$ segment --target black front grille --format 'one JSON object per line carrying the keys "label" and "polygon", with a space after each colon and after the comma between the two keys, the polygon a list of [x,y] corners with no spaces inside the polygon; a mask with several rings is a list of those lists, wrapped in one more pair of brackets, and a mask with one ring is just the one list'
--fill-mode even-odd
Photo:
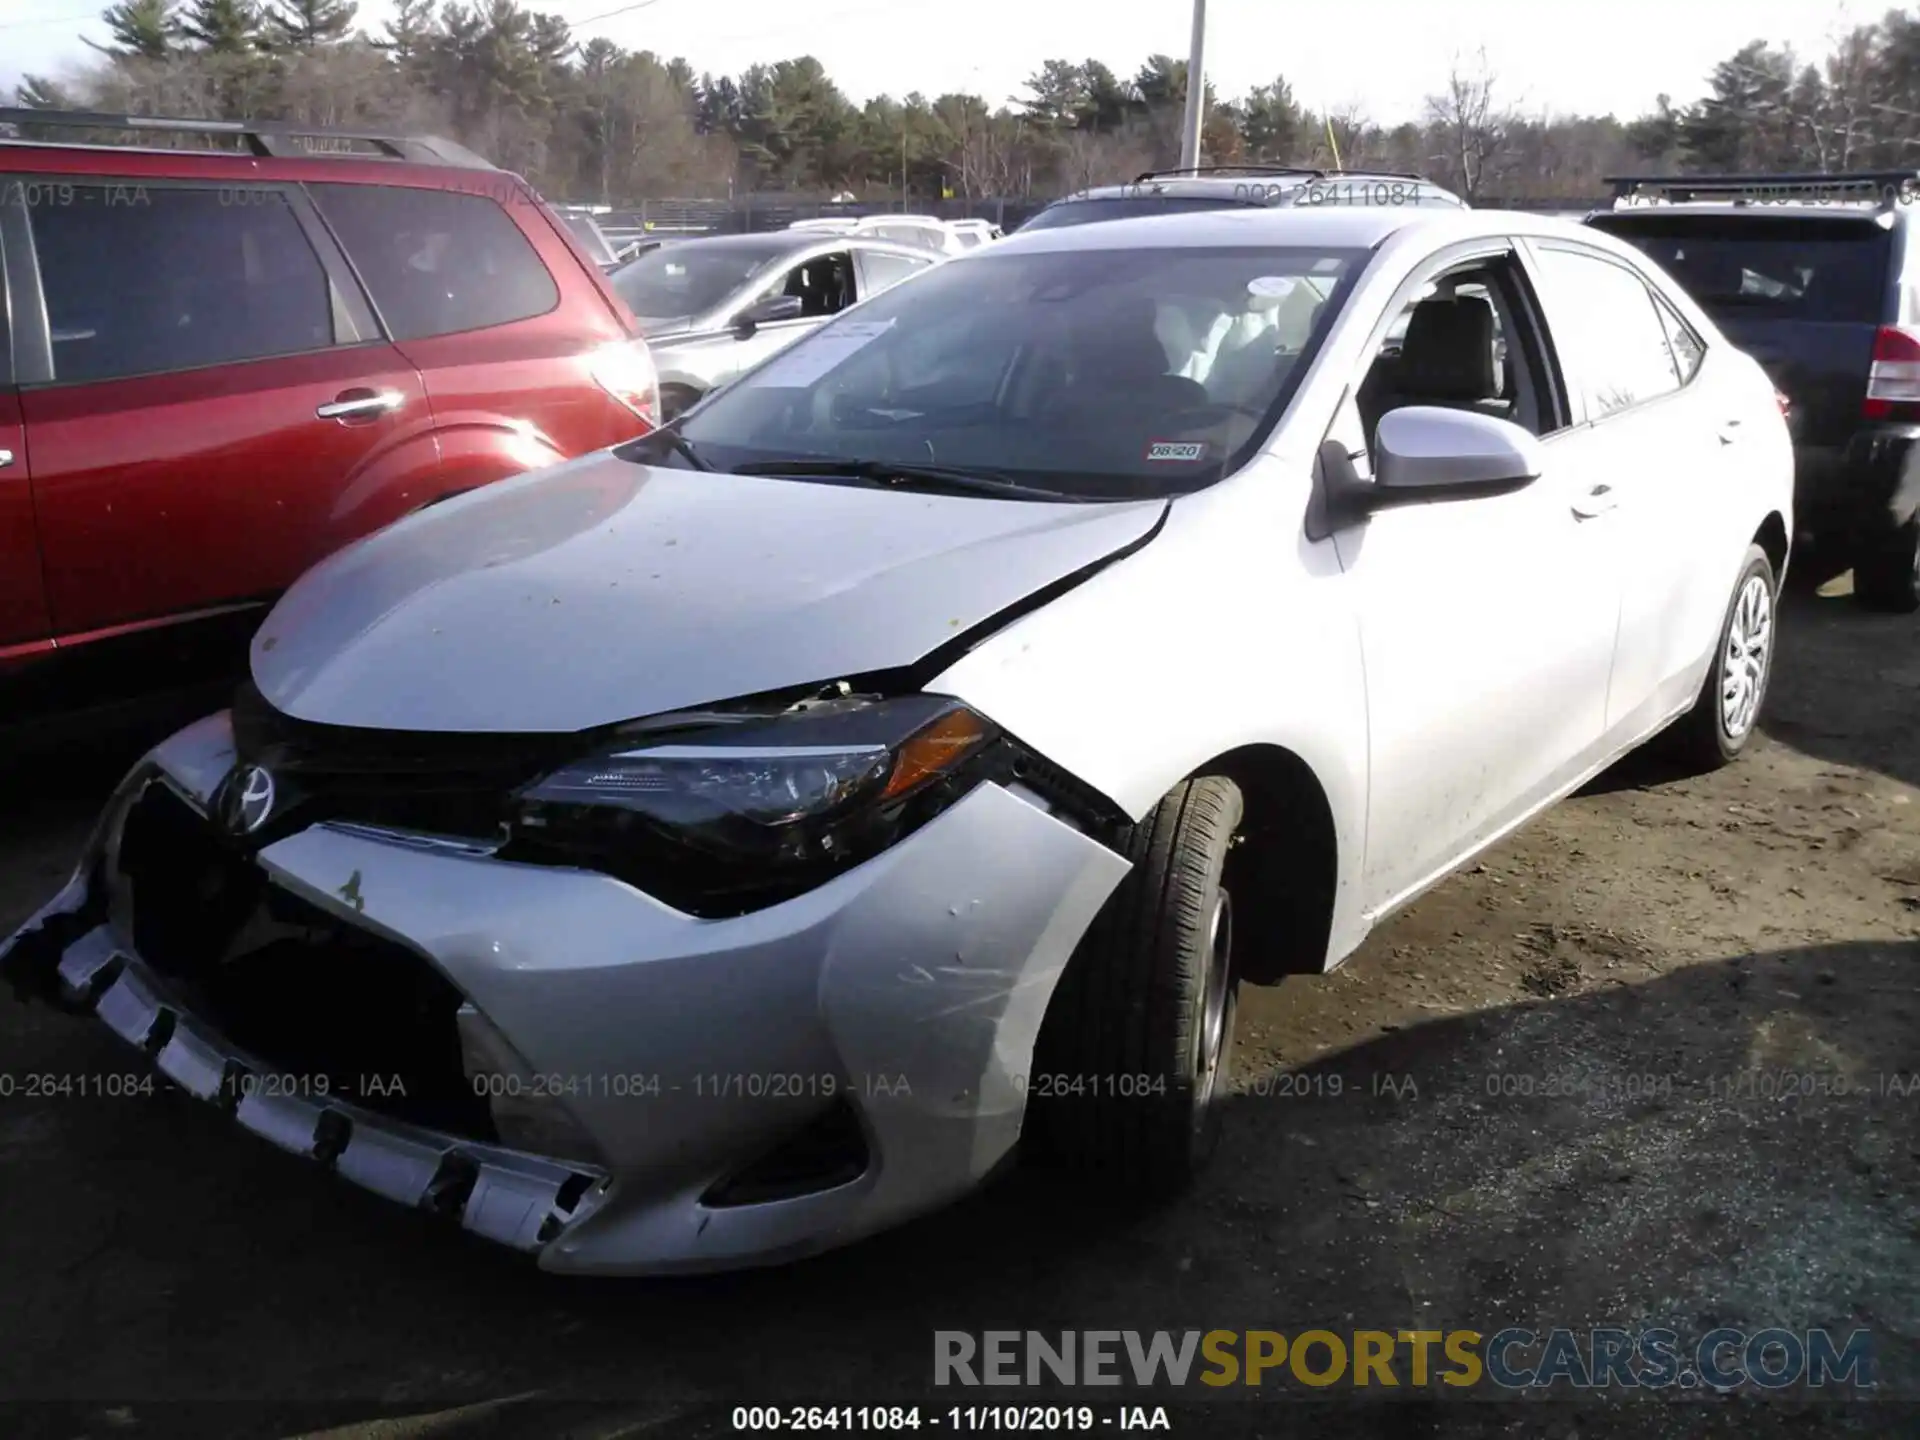
{"label": "black front grille", "polygon": [[273,774],[277,790],[286,797],[273,833],[327,818],[484,839],[498,838],[511,792],[561,764],[580,744],[575,736],[403,731],[331,725],[301,720],[275,708],[249,683],[236,695],[231,716],[239,764],[261,766]]}
{"label": "black front grille", "polygon": [[183,1003],[239,1049],[276,1068],[288,1094],[337,1100],[479,1141],[495,1139],[488,1107],[464,1073],[456,1015],[463,998],[450,982],[414,951],[352,925],[272,884],[246,849],[226,839],[166,786],[155,781],[131,808],[120,841],[118,866],[130,894],[134,946],[146,962],[169,981]]}

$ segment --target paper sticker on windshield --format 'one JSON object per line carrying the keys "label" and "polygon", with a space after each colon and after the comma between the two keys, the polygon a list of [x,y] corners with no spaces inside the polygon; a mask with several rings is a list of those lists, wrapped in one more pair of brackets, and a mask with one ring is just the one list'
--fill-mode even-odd
{"label": "paper sticker on windshield", "polygon": [[1248,291],[1252,296],[1264,298],[1283,298],[1292,293],[1297,282],[1294,278],[1285,276],[1260,276],[1248,281]]}
{"label": "paper sticker on windshield", "polygon": [[1153,442],[1148,445],[1145,459],[1150,462],[1167,462],[1192,463],[1203,459],[1207,447],[1205,442]]}
{"label": "paper sticker on windshield", "polygon": [[771,388],[802,388],[813,384],[890,330],[895,322],[888,321],[847,321],[804,337],[753,376],[751,384]]}

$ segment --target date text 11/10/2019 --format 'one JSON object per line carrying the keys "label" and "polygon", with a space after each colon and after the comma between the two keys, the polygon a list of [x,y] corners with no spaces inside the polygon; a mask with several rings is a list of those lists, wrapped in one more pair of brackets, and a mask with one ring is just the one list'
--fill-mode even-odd
{"label": "date text 11/10/2019", "polygon": [[961,1433],[1009,1432],[1018,1433],[1080,1433],[1106,1430],[1172,1432],[1173,1426],[1166,1407],[1134,1405],[1096,1406],[1029,1405],[1023,1404],[950,1406],[943,1410],[912,1405],[791,1405],[737,1406],[732,1410],[731,1427],[735,1432],[784,1433],[847,1431],[878,1433],[907,1433],[923,1429]]}

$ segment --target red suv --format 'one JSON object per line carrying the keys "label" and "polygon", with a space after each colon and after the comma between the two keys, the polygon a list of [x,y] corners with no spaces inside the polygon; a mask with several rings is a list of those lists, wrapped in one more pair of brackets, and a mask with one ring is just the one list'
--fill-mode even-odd
{"label": "red suv", "polygon": [[245,640],[278,592],[325,554],[438,499],[643,434],[657,419],[657,378],[633,317],[565,225],[524,182],[447,141],[132,117],[0,109],[22,136],[152,129],[238,137],[250,153],[0,140],[0,725],[231,676],[244,662]]}

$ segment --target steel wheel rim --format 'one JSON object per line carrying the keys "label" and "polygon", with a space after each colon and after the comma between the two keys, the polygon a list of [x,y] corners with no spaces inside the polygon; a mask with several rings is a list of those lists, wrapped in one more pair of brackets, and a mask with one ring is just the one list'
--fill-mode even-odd
{"label": "steel wheel rim", "polygon": [[1196,1055],[1196,1080],[1195,1093],[1197,1112],[1203,1112],[1215,1089],[1227,1040],[1227,1014],[1231,977],[1232,928],[1231,900],[1227,892],[1221,889],[1210,919],[1207,941],[1207,970],[1203,988],[1200,1032]]}
{"label": "steel wheel rim", "polygon": [[1756,721],[1772,653],[1773,599],[1771,588],[1763,575],[1751,575],[1742,586],[1734,602],[1721,663],[1721,725],[1728,738],[1735,741],[1745,738]]}

